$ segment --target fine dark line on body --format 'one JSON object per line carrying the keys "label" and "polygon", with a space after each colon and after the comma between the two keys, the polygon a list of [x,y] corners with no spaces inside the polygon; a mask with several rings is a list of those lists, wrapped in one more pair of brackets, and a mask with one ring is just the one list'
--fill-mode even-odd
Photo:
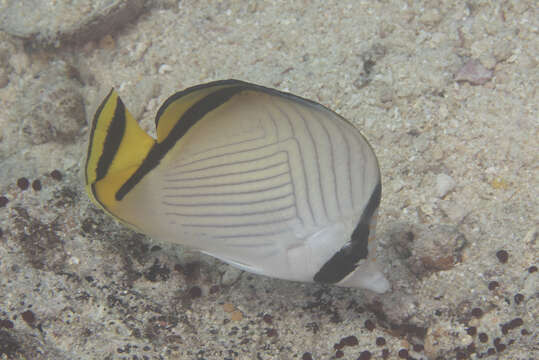
{"label": "fine dark line on body", "polygon": [[[363,179],[362,174],[365,171],[361,171],[363,163],[361,162],[363,156],[360,154],[362,150],[361,145],[357,143],[355,136],[350,134],[351,133],[346,133],[347,135],[352,137],[351,141],[352,141],[351,145],[352,149],[350,153],[353,160],[357,160],[354,163],[355,165],[360,167],[360,173],[358,174],[354,169],[350,168],[350,172],[352,181],[352,197],[354,209],[356,205],[362,205],[357,203],[358,197],[358,191],[362,191],[360,196],[364,196],[362,190],[357,188],[362,188],[362,183]],[[356,178],[357,182],[354,181],[354,178]],[[359,178],[356,176],[359,175]]]}
{"label": "fine dark line on body", "polygon": [[356,140],[358,143],[359,149],[360,147],[361,158],[359,163],[362,164],[361,179],[361,198],[366,200],[368,197],[366,186],[367,185],[366,180],[367,173],[366,168],[367,162],[367,158],[365,154],[365,150],[366,150],[363,143],[361,135],[357,136],[355,136]]}
{"label": "fine dark line on body", "polygon": [[191,204],[173,203],[166,201],[162,201],[163,205],[175,207],[194,207],[215,206],[246,206],[255,204],[259,203],[275,201],[284,199],[288,197],[292,197],[295,205],[296,203],[295,195],[292,193],[288,193],[284,195],[266,199],[258,200],[243,202],[217,202],[203,203]]}
{"label": "fine dark line on body", "polygon": [[173,186],[163,187],[164,190],[175,190],[190,189],[211,188],[225,186],[230,186],[241,185],[260,182],[273,179],[285,175],[289,175],[289,171],[287,169],[286,171],[264,178],[237,182],[227,183],[216,184],[204,185],[182,186]]}
{"label": "fine dark line on body", "polygon": [[265,106],[267,114],[268,114],[269,118],[273,125],[275,129],[275,133],[277,141],[279,142],[279,137],[280,139],[279,133],[279,129],[277,124],[272,114],[271,115],[271,111],[267,110],[268,106]]}
{"label": "fine dark line on body", "polygon": [[263,133],[261,136],[249,139],[243,140],[222,145],[214,147],[194,153],[190,156],[197,156],[201,154],[214,151],[223,148],[235,146],[246,143],[250,142],[257,141],[268,138],[267,131],[266,133],[266,129],[262,124],[261,128]]}
{"label": "fine dark line on body", "polygon": [[171,198],[182,198],[180,197],[188,198],[192,197],[215,196],[221,196],[240,195],[247,194],[260,193],[265,191],[269,191],[284,187],[292,183],[288,181],[284,183],[263,189],[259,189],[247,191],[230,192],[220,193],[214,193],[192,194],[179,194],[167,195],[164,197]]}
{"label": "fine dark line on body", "polygon": [[223,239],[234,239],[239,238],[258,237],[275,236],[280,234],[285,233],[289,230],[286,229],[282,229],[282,230],[260,233],[237,234],[229,235],[224,235],[218,236],[218,238]]}
{"label": "fine dark line on body", "polygon": [[[367,169],[366,165],[368,165],[369,157],[370,154],[366,153],[368,146],[365,139],[359,130],[354,127],[355,131],[352,133],[352,137],[355,143],[359,149],[359,159],[358,163],[361,166],[360,171],[360,177],[361,183],[354,188],[359,188],[360,194],[360,198],[365,200],[369,198],[369,193],[367,193],[366,184]],[[348,124],[352,127],[354,125]]]}
{"label": "fine dark line on body", "polygon": [[[194,160],[190,162],[177,165],[171,168],[174,170],[200,162],[209,160],[221,157],[225,157],[231,155],[235,155],[245,153],[253,152],[257,150],[264,149],[273,146],[278,143],[271,143],[265,145],[253,148],[245,149],[237,151],[216,155],[202,159]],[[234,163],[228,163],[222,164],[209,166],[204,168],[200,168],[191,170],[170,172],[167,176],[173,176],[178,175],[200,171],[216,167],[229,165]],[[273,153],[260,158],[259,159],[272,156],[283,151],[277,151]],[[253,161],[257,159],[250,159],[248,160],[243,160],[237,163]]]}
{"label": "fine dark line on body", "polygon": [[[294,199],[294,203],[296,206],[296,210],[298,218],[300,221],[302,226],[304,226],[304,221],[303,216],[300,216],[298,208],[296,191],[293,176],[292,178],[292,175],[290,176],[291,180],[292,190],[292,194]],[[289,155],[287,152],[286,154],[288,166],[289,169],[292,169],[290,163]]]}
{"label": "fine dark line on body", "polygon": [[[355,207],[355,202],[352,189],[353,187],[352,183],[351,164],[351,154],[350,145],[345,132],[340,123],[336,123],[336,128],[337,126],[338,131],[343,139],[346,147],[346,165],[347,177],[349,186],[349,190],[348,194],[352,195],[351,196],[351,206],[353,210]],[[343,119],[343,121],[347,121],[345,120]]]}
{"label": "fine dark line on body", "polygon": [[186,224],[182,223],[181,226],[192,227],[197,227],[205,228],[203,227],[214,228],[227,228],[248,227],[266,225],[273,225],[286,222],[292,220],[296,219],[296,215],[281,219],[266,221],[250,223],[224,224]]}
{"label": "fine dark line on body", "polygon": [[335,148],[331,137],[329,131],[326,126],[324,121],[318,116],[322,115],[317,112],[310,110],[313,118],[317,120],[326,135],[328,141],[331,149],[330,154],[330,159],[332,171],[333,181],[334,179],[333,189],[337,200],[338,214],[336,215],[340,216],[342,214],[342,210],[341,201],[338,190],[338,186],[337,175],[335,165],[335,156],[334,152]]}
{"label": "fine dark line on body", "polygon": [[[294,204],[289,205],[278,208],[267,210],[249,212],[239,213],[220,213],[198,214],[192,214],[173,212],[165,212],[165,215],[169,216],[192,217],[215,217],[224,218],[229,217],[246,216],[244,217],[263,214],[268,214],[277,212],[287,210],[291,208],[295,208]],[[294,212],[297,213],[297,210]]]}
{"label": "fine dark line on body", "polygon": [[[316,225],[318,225],[318,222],[314,215],[314,213],[311,201],[309,194],[309,183],[307,179],[307,174],[304,163],[302,149],[296,137],[294,128],[291,120],[289,116],[283,108],[276,103],[272,101],[272,103],[277,110],[282,114],[287,121],[291,130],[291,137],[295,140],[299,154],[299,160],[301,164],[303,177],[304,180],[307,204],[308,205],[311,218]],[[292,171],[294,170],[290,167]]]}
{"label": "fine dark line on body", "polygon": [[208,149],[193,153],[191,156],[198,156],[198,155],[218,150],[218,149],[235,146],[246,143],[258,141],[265,138],[266,134],[264,133],[262,136],[255,138],[229,143],[222,145],[214,147]]}
{"label": "fine dark line on body", "polygon": [[328,214],[326,201],[323,189],[322,180],[322,176],[320,164],[320,160],[318,152],[318,147],[311,130],[308,124],[308,122],[300,111],[294,108],[294,110],[299,116],[302,120],[306,129],[312,144],[314,150],[315,160],[316,165],[318,174],[318,181],[319,191],[322,201],[322,206],[324,213],[325,219],[329,219]]}
{"label": "fine dark line on body", "polygon": [[[219,146],[202,151],[192,154],[192,156],[196,156],[202,154],[214,151],[218,149],[223,148],[235,146],[240,144],[249,142],[256,141],[267,138],[266,129],[262,127],[264,134],[260,137],[252,139],[235,142]],[[174,169],[183,167],[197,162],[202,161],[208,160],[216,157],[249,151],[254,150],[259,148],[257,147],[253,148],[241,150],[237,152],[228,153],[217,155],[210,156],[205,158],[195,160],[189,163],[181,164],[171,167]],[[269,146],[276,142],[271,142],[261,147],[262,148]]]}
{"label": "fine dark line on body", "polygon": [[[184,178],[174,179],[164,179],[165,182],[170,183],[186,181],[201,180],[213,179],[233,175],[237,175],[253,173],[273,168],[287,163],[286,161],[282,161],[275,164],[273,164],[259,168],[249,170],[232,172],[219,174],[215,175],[211,175],[199,177]],[[228,165],[232,165],[237,163],[229,163]]]}
{"label": "fine dark line on body", "polygon": [[[234,162],[228,163],[222,163],[217,165],[213,165],[186,171],[180,171],[167,174],[165,176],[169,177],[174,176],[196,172],[208,170],[217,168],[248,163],[251,162],[255,162],[266,159],[276,156],[281,153],[287,154],[285,151],[276,151],[276,152],[256,158],[244,160],[239,160]],[[216,157],[229,155],[225,154],[217,156]]]}
{"label": "fine dark line on body", "polygon": [[273,243],[268,243],[250,244],[252,243],[244,244],[235,244],[230,242],[226,244],[227,247],[236,248],[263,248],[275,246],[275,244]]}

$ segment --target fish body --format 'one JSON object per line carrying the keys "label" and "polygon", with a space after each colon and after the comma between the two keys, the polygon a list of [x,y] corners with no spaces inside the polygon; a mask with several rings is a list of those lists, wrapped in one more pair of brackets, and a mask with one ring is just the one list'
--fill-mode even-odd
{"label": "fish body", "polygon": [[236,80],[224,80],[188,88],[169,97],[156,114],[156,140],[144,132],[127,110],[116,92],[112,90],[97,110],[92,127],[86,166],[86,185],[90,198],[112,216],[157,240],[185,245],[252,273],[295,281],[328,283],[345,286],[366,288],[378,292],[388,291],[389,284],[374,263],[374,234],[381,193],[380,171],[376,157],[370,145],[356,128],[342,117],[318,103],[284,92]]}

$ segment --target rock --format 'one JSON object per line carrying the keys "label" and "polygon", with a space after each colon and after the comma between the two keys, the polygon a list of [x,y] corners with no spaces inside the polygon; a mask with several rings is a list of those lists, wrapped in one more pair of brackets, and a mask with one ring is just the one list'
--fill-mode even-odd
{"label": "rock", "polygon": [[144,10],[146,2],[142,0],[94,0],[54,1],[30,0],[19,0],[15,1],[3,1],[0,6],[0,30],[12,35],[31,41],[34,45],[43,46],[58,46],[65,42],[84,42],[99,38],[125,25],[133,22]]}
{"label": "rock", "polygon": [[75,141],[82,128],[86,123],[85,106],[80,90],[80,83],[68,77],[69,68],[64,62],[58,62],[38,74],[38,78],[34,79],[23,87],[22,95],[18,99],[16,116],[21,118],[16,120],[22,124],[22,132],[29,142],[33,144],[41,144],[53,141],[66,143]]}
{"label": "rock", "polygon": [[463,234],[459,232],[457,228],[451,225],[432,225],[421,231],[413,244],[412,256],[409,263],[412,272],[419,276],[433,272],[451,269],[456,263],[461,262],[461,252],[467,242]]}
{"label": "rock", "polygon": [[455,324],[448,321],[442,321],[429,328],[424,340],[424,348],[425,354],[429,359],[433,359],[443,357],[456,349],[465,347],[472,342],[473,339],[468,335],[463,333],[458,325]]}
{"label": "rock", "polygon": [[489,81],[493,76],[493,71],[488,69],[483,66],[479,60],[473,59],[467,62],[457,73],[455,76],[455,80],[458,82],[468,82],[473,85],[482,85]]}
{"label": "rock", "polygon": [[448,270],[461,260],[461,253],[466,243],[466,239],[463,234],[459,232],[455,226],[435,224],[423,227],[417,226],[399,227],[390,235],[391,243],[394,248],[401,258],[405,260],[407,266],[414,275],[420,278],[428,275],[434,272]]}
{"label": "rock", "polygon": [[455,180],[450,176],[442,173],[442,174],[437,175],[436,180],[436,194],[439,198],[443,198],[444,197],[451,191],[455,188],[456,184]]}
{"label": "rock", "polygon": [[221,285],[229,286],[233,284],[238,281],[242,274],[242,271],[236,268],[231,266],[227,266],[227,267],[221,278]]}
{"label": "rock", "polygon": [[30,332],[28,331],[22,331],[19,329],[11,329],[7,331],[0,329],[0,357],[8,359],[33,359],[37,360],[52,359],[64,360],[69,358],[52,344],[44,341]]}
{"label": "rock", "polygon": [[4,68],[0,68],[0,88],[3,88],[7,86],[9,82],[9,78],[7,73]]}
{"label": "rock", "polygon": [[427,25],[432,26],[438,24],[443,18],[442,14],[435,8],[430,8],[432,9],[428,9],[420,16],[419,21],[424,24]]}

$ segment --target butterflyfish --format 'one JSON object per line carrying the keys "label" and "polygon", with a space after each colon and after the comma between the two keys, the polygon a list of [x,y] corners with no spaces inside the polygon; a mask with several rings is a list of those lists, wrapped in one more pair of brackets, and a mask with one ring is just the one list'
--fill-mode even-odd
{"label": "butterflyfish", "polygon": [[107,213],[129,226],[159,241],[180,244],[212,256],[248,272],[292,281],[313,282],[368,289],[381,293],[389,290],[389,283],[375,263],[374,246],[376,220],[381,196],[381,177],[377,159],[370,144],[352,124],[339,115],[320,104],[289,93],[237,80],[222,80],[188,88],[169,97],[159,109],[156,116],[156,139],[144,132],[113,88],[98,108],[92,124],[85,173],[86,187],[90,198]]}

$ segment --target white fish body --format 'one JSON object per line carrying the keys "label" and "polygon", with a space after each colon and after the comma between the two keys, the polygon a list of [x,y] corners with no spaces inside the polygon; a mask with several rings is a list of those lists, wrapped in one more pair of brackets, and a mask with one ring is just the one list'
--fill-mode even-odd
{"label": "white fish body", "polygon": [[[389,284],[374,263],[374,233],[381,194],[380,172],[373,150],[358,130],[343,118],[319,104],[282,92],[235,80],[227,80],[201,85],[185,90],[170,97],[158,112],[156,120],[158,137],[156,141],[134,130],[133,120],[113,91],[105,100],[95,117],[87,164],[87,182],[90,196],[109,213],[155,239],[189,246],[252,273],[296,281],[313,281],[368,289],[379,292],[388,290]],[[119,136],[117,130],[122,117],[130,130]],[[127,155],[134,146],[141,153],[135,161]],[[96,170],[101,163],[101,179]],[[117,144],[110,140],[114,131]]]}

